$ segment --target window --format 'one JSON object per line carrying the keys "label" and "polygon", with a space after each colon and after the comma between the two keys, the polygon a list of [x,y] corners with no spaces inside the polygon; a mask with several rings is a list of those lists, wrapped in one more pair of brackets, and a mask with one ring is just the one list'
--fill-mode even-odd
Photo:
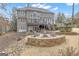
{"label": "window", "polygon": [[22,30],[22,25],[21,28]]}
{"label": "window", "polygon": [[20,17],[19,22],[21,22],[21,18]]}
{"label": "window", "polygon": [[25,26],[23,26],[23,29],[25,29]]}
{"label": "window", "polygon": [[37,19],[34,19],[34,23],[37,23]]}
{"label": "window", "polygon": [[37,15],[35,11],[32,15],[34,17],[38,16]]}
{"label": "window", "polygon": [[25,19],[21,18],[20,21],[20,22],[24,22]]}
{"label": "window", "polygon": [[19,11],[19,15],[21,15],[21,11]]}
{"label": "window", "polygon": [[22,24],[21,29],[25,29],[25,25],[24,27]]}
{"label": "window", "polygon": [[22,23],[22,18],[21,21]]}

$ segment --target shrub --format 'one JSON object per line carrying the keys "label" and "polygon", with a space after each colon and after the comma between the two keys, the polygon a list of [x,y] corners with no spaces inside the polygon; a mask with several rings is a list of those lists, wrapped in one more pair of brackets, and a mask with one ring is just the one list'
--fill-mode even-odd
{"label": "shrub", "polygon": [[72,30],[72,28],[70,27],[61,27],[60,30],[62,32],[71,32]]}
{"label": "shrub", "polygon": [[54,24],[55,31],[56,30],[58,30],[57,24]]}
{"label": "shrub", "polygon": [[63,32],[71,32],[72,30],[71,23],[64,23],[63,25],[65,26],[61,26],[60,31]]}

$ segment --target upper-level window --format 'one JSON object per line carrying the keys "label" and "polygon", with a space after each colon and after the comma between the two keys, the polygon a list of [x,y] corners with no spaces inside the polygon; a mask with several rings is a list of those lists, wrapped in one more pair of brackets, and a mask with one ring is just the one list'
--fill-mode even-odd
{"label": "upper-level window", "polygon": [[17,15],[20,16],[24,16],[25,15],[25,11],[19,10],[17,10]]}
{"label": "upper-level window", "polygon": [[38,16],[37,15],[35,11],[32,15],[34,17]]}

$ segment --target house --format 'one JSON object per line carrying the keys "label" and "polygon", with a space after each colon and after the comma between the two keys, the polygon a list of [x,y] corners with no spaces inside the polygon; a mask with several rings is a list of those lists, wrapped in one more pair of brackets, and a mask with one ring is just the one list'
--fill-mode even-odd
{"label": "house", "polygon": [[35,30],[40,30],[40,27],[39,29],[40,25],[42,25],[46,27],[47,25],[51,25],[52,27],[54,20],[54,13],[48,11],[48,10],[40,8],[29,7],[25,7],[23,8],[17,8],[13,10],[13,18],[16,18],[17,22],[17,32],[26,32],[30,30],[37,31]]}

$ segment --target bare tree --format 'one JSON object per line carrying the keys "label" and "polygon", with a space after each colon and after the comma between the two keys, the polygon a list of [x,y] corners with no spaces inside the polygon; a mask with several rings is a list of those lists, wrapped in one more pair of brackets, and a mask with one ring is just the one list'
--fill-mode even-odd
{"label": "bare tree", "polygon": [[0,8],[4,10],[8,10],[6,8],[7,4],[8,3],[0,3]]}

